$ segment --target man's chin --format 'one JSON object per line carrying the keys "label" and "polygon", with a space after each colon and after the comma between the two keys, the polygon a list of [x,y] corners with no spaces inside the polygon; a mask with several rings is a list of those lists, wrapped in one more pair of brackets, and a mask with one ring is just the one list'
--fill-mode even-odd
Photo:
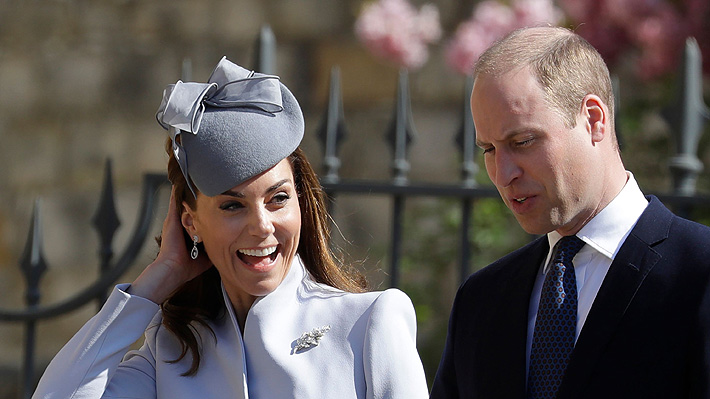
{"label": "man's chin", "polygon": [[554,227],[547,225],[541,225],[530,220],[516,217],[516,219],[522,229],[527,233],[533,235],[543,235],[548,233],[554,230]]}

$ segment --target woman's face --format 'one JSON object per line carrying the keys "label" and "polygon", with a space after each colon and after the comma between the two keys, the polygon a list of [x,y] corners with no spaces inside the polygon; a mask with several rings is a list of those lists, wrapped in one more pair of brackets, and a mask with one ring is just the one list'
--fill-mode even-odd
{"label": "woman's face", "polygon": [[195,210],[190,208],[185,202],[182,218],[183,224],[191,236],[197,235],[203,244],[208,256],[219,272],[231,301],[236,309],[248,309],[256,298],[274,291],[285,278],[298,247],[301,225],[300,208],[292,168],[287,158],[275,166],[259,175],[219,195],[211,197],[198,193]]}

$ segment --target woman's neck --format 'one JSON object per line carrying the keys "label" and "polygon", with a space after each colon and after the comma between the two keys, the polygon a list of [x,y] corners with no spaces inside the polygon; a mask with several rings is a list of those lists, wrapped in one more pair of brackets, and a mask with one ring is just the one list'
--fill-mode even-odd
{"label": "woman's neck", "polygon": [[239,294],[230,292],[229,289],[226,289],[228,295],[234,311],[241,334],[244,335],[244,330],[248,313],[251,307],[257,298],[254,296],[242,293]]}

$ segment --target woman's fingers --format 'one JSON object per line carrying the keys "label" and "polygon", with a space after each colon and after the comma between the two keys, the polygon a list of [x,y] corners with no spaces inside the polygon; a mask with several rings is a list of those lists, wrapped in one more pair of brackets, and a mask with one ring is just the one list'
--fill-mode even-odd
{"label": "woman's fingers", "polygon": [[131,293],[151,300],[157,303],[162,303],[173,292],[186,282],[196,277],[212,266],[206,254],[202,253],[194,260],[189,255],[190,248],[185,245],[184,231],[175,198],[175,187],[171,191],[170,203],[168,207],[168,211],[163,224],[160,251],[155,261],[149,265],[133,283],[131,289]]}

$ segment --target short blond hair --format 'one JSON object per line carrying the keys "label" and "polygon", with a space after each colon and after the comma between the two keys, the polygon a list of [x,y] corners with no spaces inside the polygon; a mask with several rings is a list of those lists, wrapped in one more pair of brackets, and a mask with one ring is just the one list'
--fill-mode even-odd
{"label": "short blond hair", "polygon": [[580,36],[568,29],[559,27],[536,27],[516,30],[497,42],[482,54],[474,68],[474,79],[481,75],[500,76],[516,68],[528,67],[547,95],[545,99],[551,107],[560,113],[568,128],[576,126],[576,118],[581,108],[581,102],[586,95],[593,94],[599,96],[609,109],[609,119],[613,132],[614,110],[614,98],[611,80],[607,66],[600,54],[592,45]]}

